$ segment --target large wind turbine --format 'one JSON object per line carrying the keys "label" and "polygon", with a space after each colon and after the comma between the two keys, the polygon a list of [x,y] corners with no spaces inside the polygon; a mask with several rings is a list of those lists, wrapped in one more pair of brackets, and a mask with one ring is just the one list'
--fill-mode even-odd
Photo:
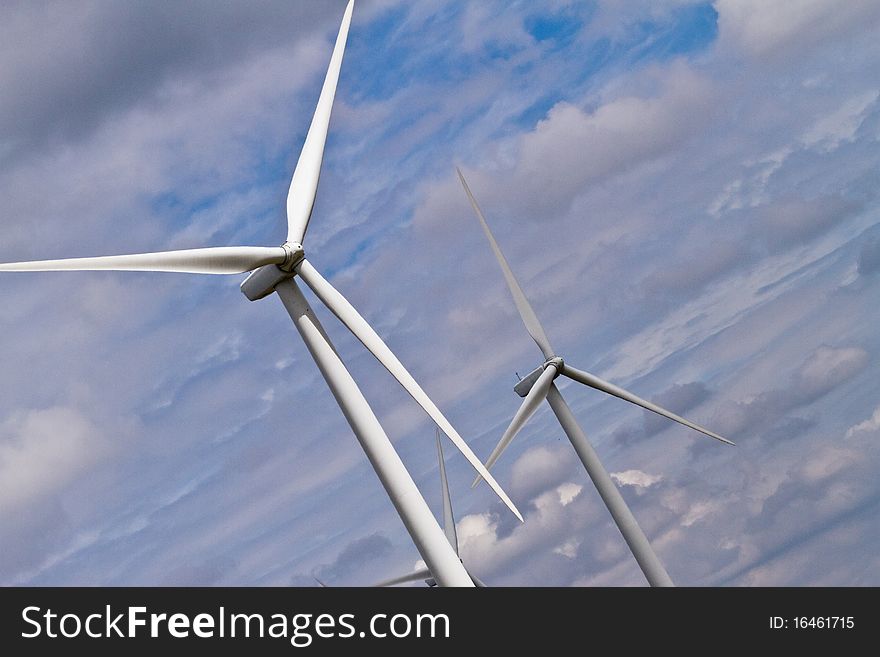
{"label": "large wind turbine", "polygon": [[[443,452],[439,429],[437,429],[436,434],[443,509],[443,529],[450,544],[459,556],[459,546],[447,477]],[[374,585],[378,587],[384,587],[423,580],[430,586],[436,586],[436,579],[429,568],[425,567],[404,575],[385,580]],[[485,587],[485,584],[468,570],[468,574],[477,587]]]}
{"label": "large wind turbine", "polygon": [[345,11],[315,112],[293,175],[287,199],[288,232],[286,241],[278,247],[221,247],[153,253],[0,264],[0,271],[94,271],[99,270],[177,272],[205,274],[233,274],[252,271],[240,288],[248,299],[257,300],[277,292],[414,541],[423,558],[442,585],[472,586],[472,582],[371,409],[294,280],[297,275],[383,365],[447,435],[481,476],[485,477],[499,497],[521,519],[519,512],[457,432],[378,335],[347,300],[306,260],[302,245],[314,205],[330,118],[355,0],[350,0]]}
{"label": "large wind turbine", "polygon": [[[727,444],[734,445],[729,440],[590,373],[574,368],[557,355],[535,313],[519,285],[461,171],[456,168],[459,178],[501,269],[516,306],[527,330],[543,354],[544,362],[520,381],[514,389],[524,400],[504,434],[486,462],[486,467],[490,469],[543,400],[547,400],[582,462],[649,583],[653,586],[674,586],[672,581],[610,476],[554,383],[554,379],[560,375],[642,407]],[[480,482],[479,474],[473,485]]]}

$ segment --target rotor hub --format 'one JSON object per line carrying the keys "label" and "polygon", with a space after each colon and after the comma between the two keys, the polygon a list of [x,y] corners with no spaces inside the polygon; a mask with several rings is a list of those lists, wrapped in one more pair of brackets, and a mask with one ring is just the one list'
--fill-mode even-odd
{"label": "rotor hub", "polygon": [[304,259],[304,250],[302,244],[295,242],[285,242],[280,246],[284,250],[286,255],[285,260],[278,266],[282,271],[289,272],[293,272],[294,268]]}
{"label": "rotor hub", "polygon": [[557,356],[552,357],[544,362],[542,369],[545,369],[552,366],[556,369],[557,373],[561,373],[564,366],[564,362],[562,358]]}

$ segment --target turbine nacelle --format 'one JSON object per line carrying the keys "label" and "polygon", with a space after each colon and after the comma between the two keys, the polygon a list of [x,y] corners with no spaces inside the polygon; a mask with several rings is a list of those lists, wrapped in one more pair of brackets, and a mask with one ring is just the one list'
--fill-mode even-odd
{"label": "turbine nacelle", "polygon": [[545,365],[543,364],[536,368],[524,377],[520,379],[518,383],[514,386],[514,390],[518,396],[525,398],[545,369]]}
{"label": "turbine nacelle", "polygon": [[556,368],[557,374],[562,373],[564,366],[564,362],[561,357],[555,356],[547,360],[524,377],[514,386],[514,391],[521,397],[526,397],[532,388],[546,368],[551,366]]}
{"label": "turbine nacelle", "polygon": [[286,242],[280,246],[285,252],[285,260],[278,264],[267,265],[254,270],[242,283],[240,287],[243,294],[251,301],[256,301],[271,295],[279,283],[294,276],[296,267],[305,259],[303,245],[297,242]]}

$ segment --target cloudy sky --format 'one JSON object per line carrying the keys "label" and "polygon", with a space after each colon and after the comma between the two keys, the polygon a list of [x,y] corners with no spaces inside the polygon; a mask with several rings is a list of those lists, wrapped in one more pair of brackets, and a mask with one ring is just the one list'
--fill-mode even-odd
{"label": "cloudy sky", "polygon": [[[668,406],[738,442],[732,449],[574,383],[561,389],[677,584],[686,585],[880,585],[880,388],[880,41],[880,5],[870,0],[540,2],[360,0],[356,8],[307,247],[310,259],[367,317],[483,459],[488,456],[520,402],[511,386],[541,358],[524,330],[453,171],[460,164],[555,346],[567,361]],[[366,584],[411,569],[420,558],[277,298],[250,303],[238,291],[241,276],[86,274],[4,274],[0,321],[0,584],[261,585]],[[10,1],[0,7],[0,261],[242,244],[275,245],[284,240],[284,196],[318,93],[344,2]],[[489,585],[644,585],[644,579],[546,405],[497,464],[495,474],[527,517],[521,526],[484,485],[471,491],[472,469],[450,448],[446,455],[464,560]],[[440,496],[432,423],[329,313],[318,311],[431,506],[439,512]]]}

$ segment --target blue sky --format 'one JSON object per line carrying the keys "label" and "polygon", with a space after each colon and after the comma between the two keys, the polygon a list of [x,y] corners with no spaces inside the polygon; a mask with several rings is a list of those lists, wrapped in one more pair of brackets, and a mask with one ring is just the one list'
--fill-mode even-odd
{"label": "blue sky", "polygon": [[[734,450],[573,384],[561,389],[677,584],[690,585],[878,585],[880,574],[876,552],[880,414],[877,386],[880,292],[880,115],[878,9],[869,1],[766,3],[749,0],[641,2],[406,2],[358,0],[340,82],[320,188],[306,244],[310,259],[370,321],[481,457],[486,458],[520,403],[511,386],[539,363],[453,172],[460,165],[551,339],[568,361],[667,406],[738,441]],[[5,584],[260,585],[367,584],[413,568],[418,554],[277,299],[250,303],[237,291],[240,278],[109,273],[5,275],[0,348],[0,582]],[[344,2],[126,3],[5,3],[0,12],[0,196],[0,261],[238,244],[275,245],[284,235],[284,196],[318,93]],[[643,585],[643,578],[550,412],[542,408],[495,467],[496,476],[527,517],[520,526],[483,485],[471,491],[472,470],[449,448],[446,455],[464,560],[489,585]],[[430,504],[439,513],[440,495],[432,425],[421,411],[329,313],[318,313]]]}

